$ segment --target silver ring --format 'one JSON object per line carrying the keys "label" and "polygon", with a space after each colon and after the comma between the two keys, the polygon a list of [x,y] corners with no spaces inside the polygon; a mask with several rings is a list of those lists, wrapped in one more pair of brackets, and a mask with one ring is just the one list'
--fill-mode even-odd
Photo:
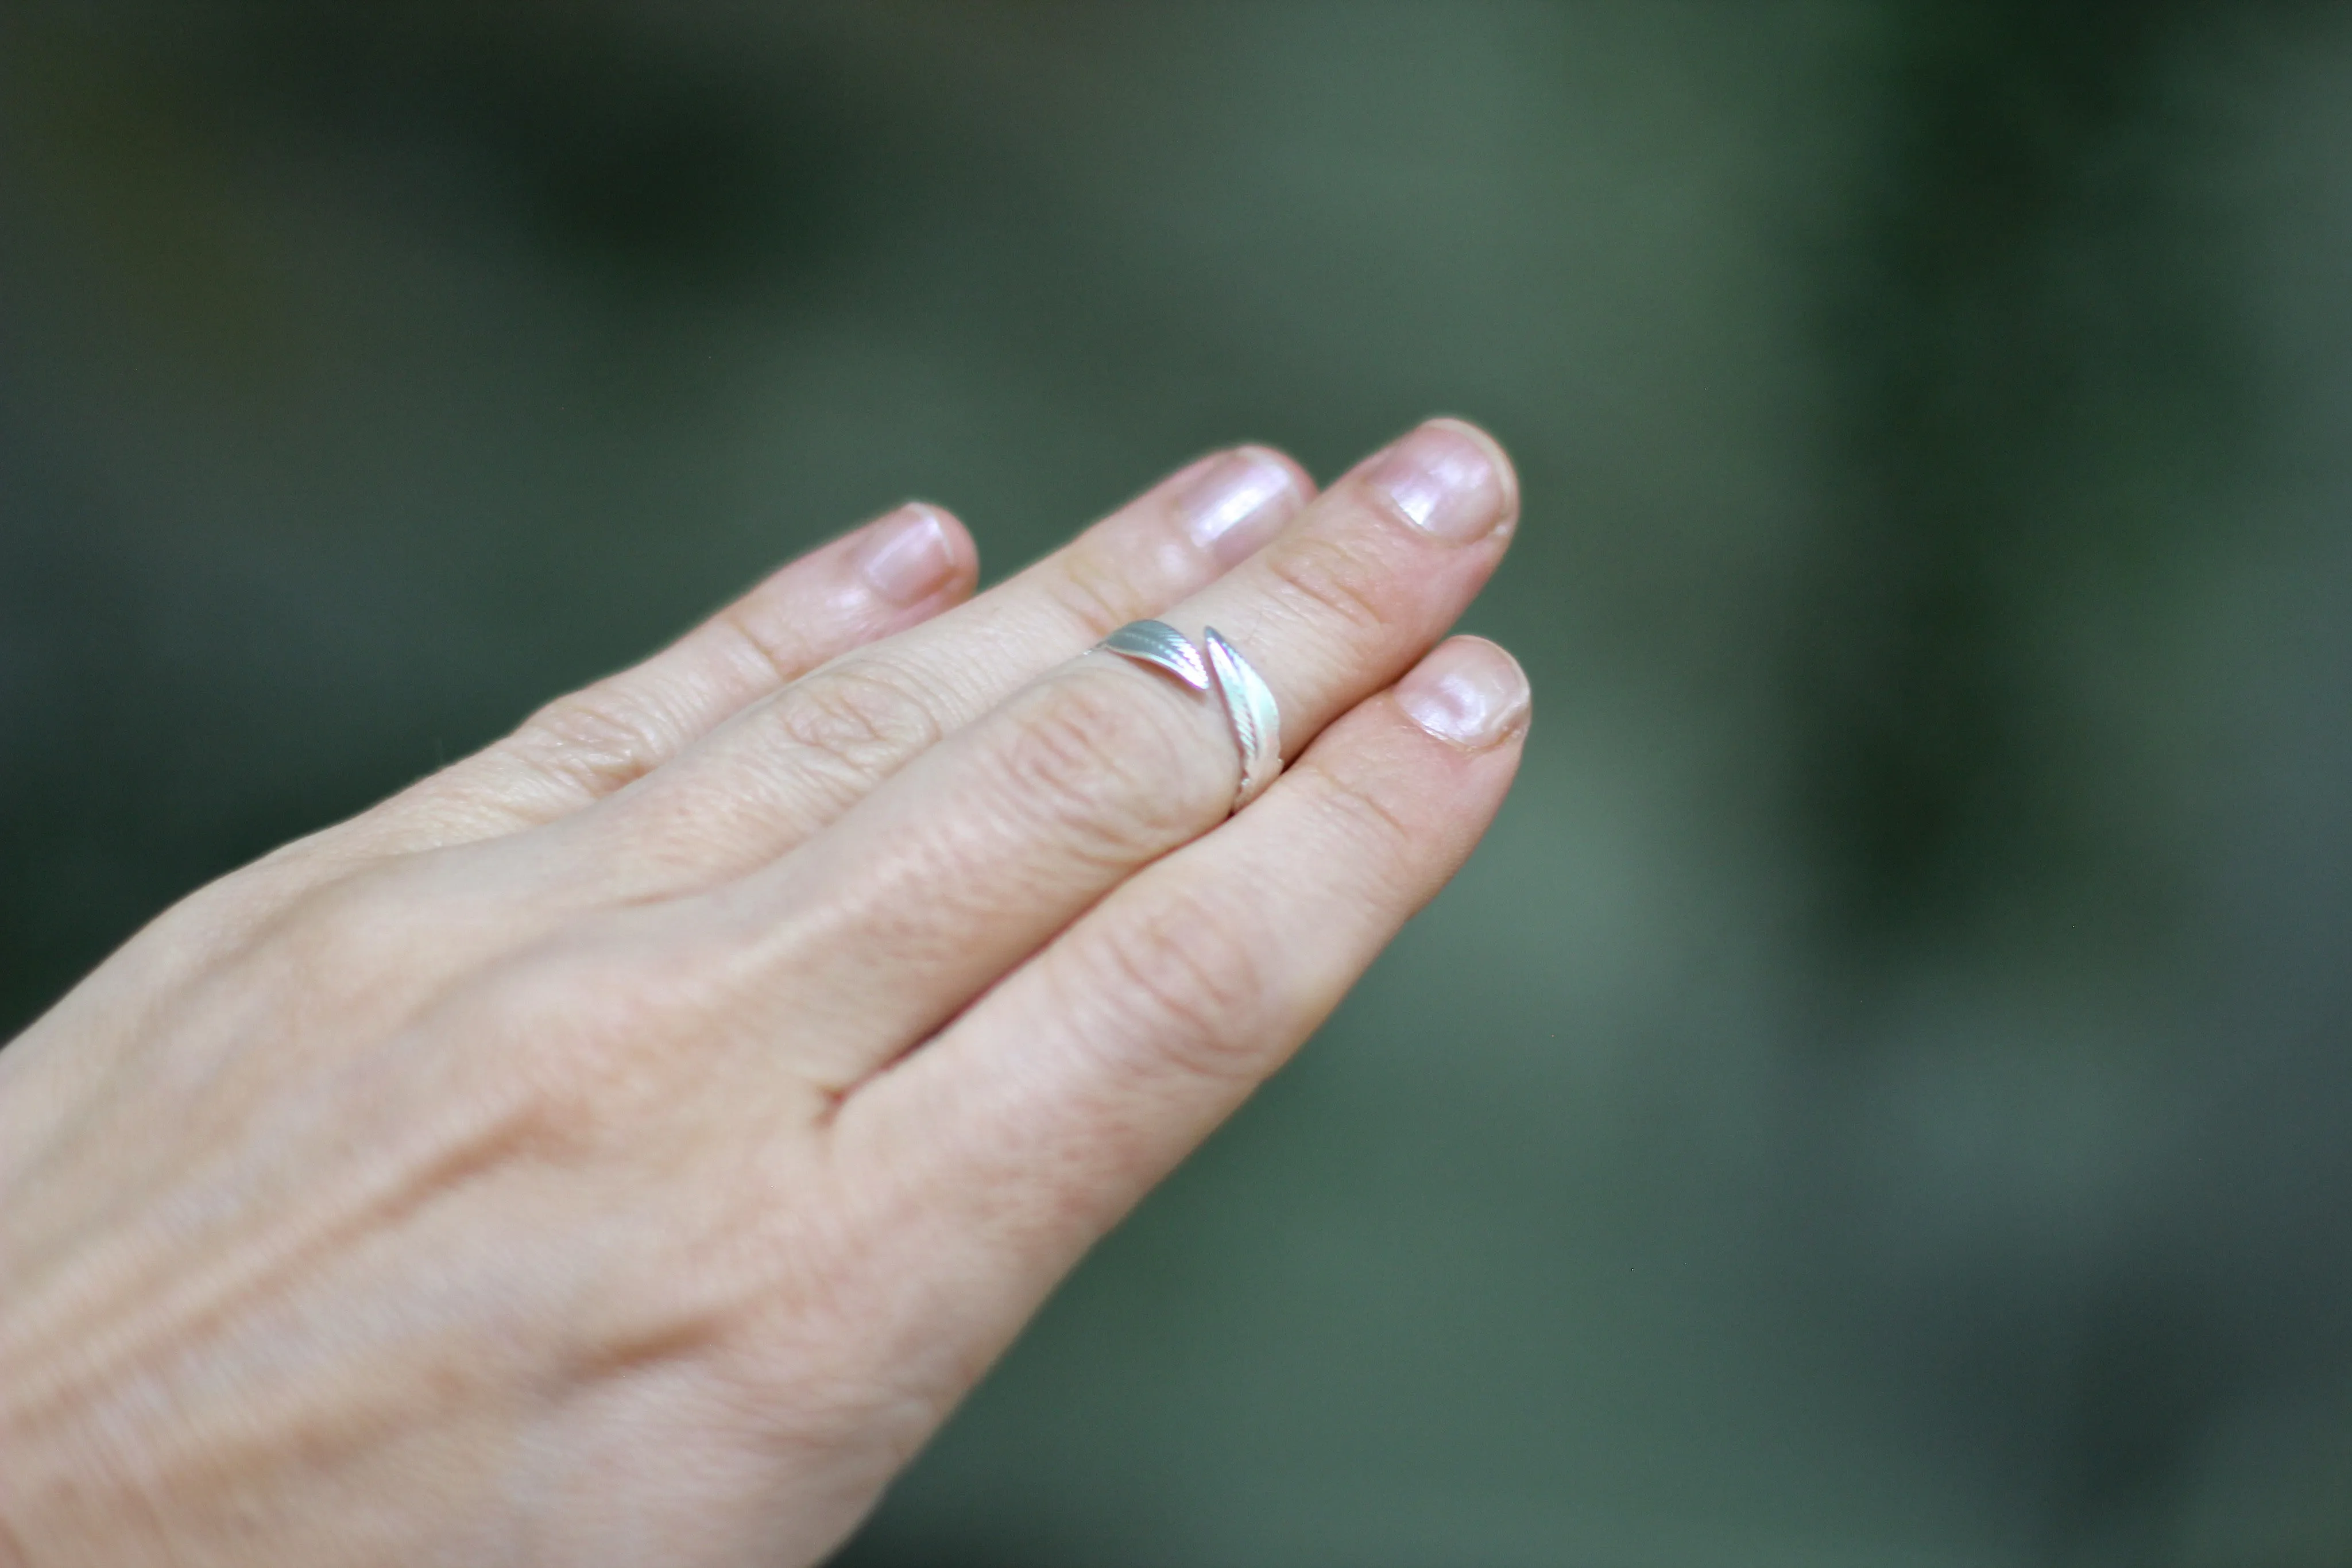
{"label": "silver ring", "polygon": [[1213,627],[1204,629],[1205,653],[1174,628],[1153,619],[1123,625],[1097,644],[1097,648],[1161,670],[1199,694],[1216,691],[1240,753],[1241,773],[1232,810],[1236,812],[1264,791],[1282,770],[1279,709],[1269,687],[1233,644]]}

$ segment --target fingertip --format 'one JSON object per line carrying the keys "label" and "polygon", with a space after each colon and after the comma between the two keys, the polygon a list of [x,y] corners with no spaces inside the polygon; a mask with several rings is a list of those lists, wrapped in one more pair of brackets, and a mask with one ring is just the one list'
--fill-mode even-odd
{"label": "fingertip", "polygon": [[1525,736],[1531,712],[1531,690],[1523,669],[1506,649],[1483,637],[1465,635],[1450,638],[1425,655],[1396,685],[1393,695],[1400,709],[1426,734],[1468,752],[1485,750]]}
{"label": "fingertip", "polygon": [[882,602],[908,609],[940,597],[961,597],[977,579],[977,549],[967,529],[947,510],[927,502],[908,501],[868,525],[856,536],[849,563],[868,592]]}
{"label": "fingertip", "polygon": [[1317,490],[1303,468],[1286,455],[1263,445],[1247,444],[1222,451],[1186,467],[1175,476],[1171,507],[1190,541],[1223,566],[1237,564],[1270,538],[1313,498]]}
{"label": "fingertip", "polygon": [[1454,415],[1435,415],[1424,421],[1423,425],[1449,430],[1472,441],[1483,449],[1502,494],[1502,527],[1515,526],[1520,511],[1520,489],[1516,466],[1504,444],[1483,426]]}
{"label": "fingertip", "polygon": [[1250,457],[1253,461],[1280,468],[1288,477],[1290,485],[1301,505],[1316,499],[1320,488],[1307,469],[1291,455],[1276,447],[1256,443],[1244,443],[1234,450]]}
{"label": "fingertip", "polygon": [[1519,499],[1517,474],[1500,444],[1482,428],[1449,415],[1426,419],[1357,464],[1346,479],[1374,504],[1425,538],[1458,546],[1508,538],[1518,517]]}
{"label": "fingertip", "polygon": [[950,567],[942,587],[959,600],[970,595],[980,577],[980,554],[976,538],[960,518],[945,507],[928,500],[911,499],[902,504],[901,509],[918,511],[933,520],[940,531],[940,541],[947,553]]}

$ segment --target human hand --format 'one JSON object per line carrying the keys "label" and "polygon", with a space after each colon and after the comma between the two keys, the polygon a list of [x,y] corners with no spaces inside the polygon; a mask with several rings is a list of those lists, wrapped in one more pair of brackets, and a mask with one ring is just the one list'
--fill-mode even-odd
{"label": "human hand", "polygon": [[[944,514],[909,507],[793,564],[667,653],[545,709],[503,743],[202,891],[167,913],[0,1055],[0,1555],[22,1563],[810,1563],[838,1542],[1085,1249],[1291,1052],[1484,831],[1517,767],[1528,695],[1507,654],[1474,638],[1432,647],[1498,563],[1517,514],[1509,466],[1483,434],[1437,421],[1372,457],[1319,498],[1287,461],[1255,449],[1202,459],[1018,577],[970,601],[971,546]],[[1288,772],[1232,819],[1236,750],[1217,702],[1089,644],[1140,617],[1229,635],[1278,698]]]}

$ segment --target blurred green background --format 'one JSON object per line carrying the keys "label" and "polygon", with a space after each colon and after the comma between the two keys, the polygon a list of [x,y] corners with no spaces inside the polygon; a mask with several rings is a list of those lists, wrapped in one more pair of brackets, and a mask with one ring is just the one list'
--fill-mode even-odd
{"label": "blurred green background", "polygon": [[1302,1057],[1087,1265],[845,1553],[852,1565],[2352,1564],[2352,8],[2108,0],[1497,5],[191,6],[0,12],[0,1036],[187,888],[487,740],[543,697],[631,658],[788,555],[911,493],[958,509],[998,576],[1193,453],[1242,437],[1279,443],[1325,476],[1432,411],[1488,423],[1521,462],[1528,515],[1511,563],[1469,619],[1527,663],[1540,712],[1520,786],[1485,849]]}

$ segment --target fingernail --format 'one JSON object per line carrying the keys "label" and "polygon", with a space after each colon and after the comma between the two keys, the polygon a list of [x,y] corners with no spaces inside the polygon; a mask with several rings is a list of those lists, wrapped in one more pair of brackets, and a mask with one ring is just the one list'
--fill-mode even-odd
{"label": "fingernail", "polygon": [[1272,452],[1260,448],[1242,448],[1216,458],[1179,493],[1173,504],[1190,539],[1228,567],[1254,553],[1298,507],[1303,499],[1292,470]]}
{"label": "fingernail", "polygon": [[853,564],[876,596],[901,606],[915,604],[941,588],[953,571],[954,560],[944,522],[930,508],[914,504],[872,526],[853,552]]}
{"label": "fingernail", "polygon": [[1453,638],[1425,657],[1396,687],[1396,700],[1409,716],[1433,736],[1458,746],[1477,748],[1491,745],[1523,725],[1530,706],[1528,684],[1516,661],[1499,646],[1476,637]]}
{"label": "fingernail", "polygon": [[1385,496],[1410,523],[1429,534],[1455,543],[1483,538],[1503,521],[1513,504],[1512,486],[1486,440],[1457,422],[1442,420],[1423,424],[1380,456],[1365,475],[1365,484]]}

